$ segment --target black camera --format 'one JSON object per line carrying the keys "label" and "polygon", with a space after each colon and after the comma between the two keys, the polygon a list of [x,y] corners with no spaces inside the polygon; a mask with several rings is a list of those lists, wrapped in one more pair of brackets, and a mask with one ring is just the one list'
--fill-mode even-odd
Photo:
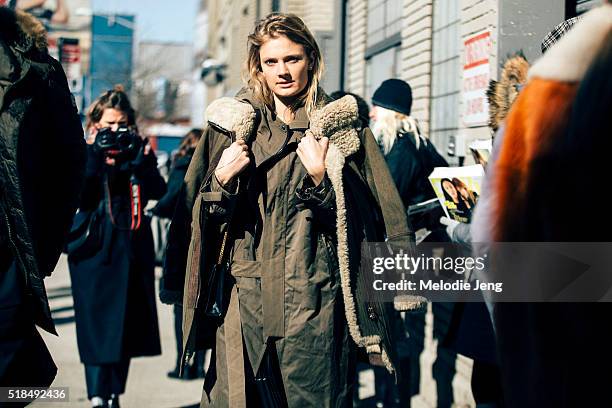
{"label": "black camera", "polygon": [[121,160],[131,160],[135,159],[142,145],[142,140],[136,132],[127,127],[121,127],[114,131],[109,127],[98,130],[95,140],[95,146],[108,157]]}

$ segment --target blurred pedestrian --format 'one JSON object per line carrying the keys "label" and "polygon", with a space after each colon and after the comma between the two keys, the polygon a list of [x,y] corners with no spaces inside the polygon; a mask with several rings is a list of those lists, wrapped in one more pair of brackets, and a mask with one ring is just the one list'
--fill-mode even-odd
{"label": "blurred pedestrian", "polygon": [[0,180],[0,312],[0,387],[48,387],[56,375],[56,366],[34,325],[56,335],[45,290],[43,279],[52,272],[58,260],[70,227],[82,185],[85,162],[85,146],[80,120],[61,65],[48,55],[45,31],[41,24],[29,14],[0,6]]}
{"label": "blurred pedestrian", "polygon": [[[599,188],[606,183],[607,173],[603,166],[608,160],[612,127],[609,114],[612,104],[612,4],[606,3],[585,15],[533,65],[529,73],[530,80],[515,102],[498,139],[502,141],[498,156],[487,175],[489,206],[477,205],[472,233],[475,242],[582,242],[609,241],[609,221],[599,216],[602,211]],[[505,399],[508,406],[539,406],[546,407],[597,406],[609,399],[608,390],[612,377],[607,369],[612,363],[609,342],[612,332],[606,322],[612,312],[608,303],[496,303],[493,312],[502,372]],[[561,190],[565,199],[557,200]],[[533,392],[535,383],[539,392]],[[546,38],[559,38],[556,34]]]}
{"label": "blurred pedestrian", "polygon": [[370,118],[375,122],[372,129],[374,136],[380,146],[405,206],[407,207],[436,197],[435,193],[429,181],[428,177],[435,167],[445,167],[449,164],[438,152],[431,142],[422,135],[417,120],[411,115],[412,103],[412,91],[410,85],[404,81],[397,79],[388,79],[381,84],[372,97],[373,108],[370,112]]}
{"label": "blurred pedestrian", "polygon": [[[375,91],[372,98],[373,107],[369,114],[374,123],[372,131],[383,153],[391,174],[406,208],[437,197],[428,178],[435,167],[447,167],[448,163],[438,152],[432,143],[423,136],[417,121],[411,114],[412,106],[412,90],[409,84],[399,79],[387,79]],[[431,232],[427,239],[435,241],[448,240],[444,235],[444,230],[436,220],[420,219],[411,219],[415,229],[426,228]]]}
{"label": "blurred pedestrian", "polygon": [[[483,297],[483,302],[455,303],[453,309],[448,331],[442,342],[443,346],[473,360],[471,383],[471,390],[477,406],[496,407],[503,407],[503,390],[492,320]],[[523,55],[519,53],[508,58],[504,64],[498,81],[491,81],[487,95],[490,111],[489,127],[494,135],[503,125],[504,121],[526,80],[529,64]],[[470,232],[471,225],[442,216],[441,223],[447,226],[447,232],[452,241],[472,251],[472,238]],[[487,194],[487,190],[484,186],[473,209],[474,213],[479,206],[486,206],[490,198]],[[496,147],[490,156],[489,163],[493,163],[497,156],[497,148],[501,139],[496,137]],[[476,198],[464,193],[462,195],[474,203]],[[480,277],[475,273],[470,276],[471,283]],[[487,166],[487,172],[491,171],[491,166]]]}
{"label": "blurred pedestrian", "polygon": [[[155,207],[151,210],[153,214],[161,218],[171,219],[173,215],[186,173],[196,147],[202,135],[202,130],[198,128],[193,128],[182,139],[178,149],[172,160],[171,168],[167,185],[167,192],[157,203]],[[174,324],[177,352],[175,368],[166,375],[171,378],[181,378],[180,371],[182,356],[182,318],[183,310],[180,297],[182,293],[167,288],[166,281],[172,277],[162,276],[159,283],[159,292],[160,300],[166,304],[173,304],[174,318]],[[203,378],[205,374],[204,365],[205,351],[201,350],[195,353],[193,361],[186,369],[183,378],[188,379]],[[170,288],[173,286],[171,282]]]}
{"label": "blurred pedestrian", "polygon": [[81,360],[85,367],[88,397],[96,407],[118,407],[120,394],[124,392],[131,357],[150,356],[161,354],[155,298],[153,238],[149,221],[142,211],[149,199],[158,199],[166,192],[165,182],[158,172],[156,156],[147,140],[139,137],[135,124],[135,113],[123,88],[118,86],[100,95],[90,107],[87,114],[88,158],[83,196],[73,227],[74,241],[68,245],[78,344]]}
{"label": "blurred pedestrian", "polygon": [[[183,303],[186,356],[200,343],[214,346],[215,353],[205,380],[202,406],[351,406],[357,346],[375,362],[398,375],[391,305],[371,296],[367,303],[358,287],[366,287],[371,276],[359,273],[360,248],[362,240],[381,241],[386,234],[390,242],[410,248],[413,237],[407,225],[404,208],[369,128],[361,129],[356,100],[350,96],[331,102],[318,86],[323,68],[322,54],[311,32],[296,15],[275,13],[259,21],[248,39],[246,87],[237,97],[215,101],[207,110],[208,125],[187,173],[185,203],[180,203],[171,228],[170,243],[180,242],[191,233],[190,247],[175,252],[189,258],[171,262],[175,271],[188,264]],[[209,282],[211,274],[228,272],[232,276],[218,281],[229,285],[225,292],[217,292],[220,283]],[[422,306],[419,298],[403,305],[414,308]],[[222,317],[215,318],[216,309],[219,305]]]}

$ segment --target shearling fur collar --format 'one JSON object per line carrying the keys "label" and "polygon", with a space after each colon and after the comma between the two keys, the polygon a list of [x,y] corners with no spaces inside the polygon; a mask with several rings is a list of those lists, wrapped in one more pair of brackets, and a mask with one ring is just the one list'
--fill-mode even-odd
{"label": "shearling fur collar", "polygon": [[529,72],[529,78],[538,78],[548,80],[554,80],[562,82],[577,82],[581,81],[602,45],[609,31],[612,27],[612,4],[607,4],[589,11],[568,33],[546,52],[546,54],[535,63]]}
{"label": "shearling fur collar", "polygon": [[11,46],[16,48],[23,52],[27,52],[31,50],[35,50],[39,52],[47,52],[47,42],[46,31],[41,22],[31,15],[20,10],[14,11],[5,7],[0,7],[0,37]]}
{"label": "shearling fur collar", "polygon": [[[317,138],[330,137],[330,143],[336,146],[345,158],[359,150],[360,143],[359,137],[355,129],[358,123],[358,114],[357,103],[354,97],[348,95],[340,99],[328,103],[321,108],[316,110],[311,114],[309,131]],[[211,125],[225,132],[234,132],[237,139],[246,139],[254,130],[256,115],[253,105],[231,97],[225,97],[216,100],[210,104],[206,111],[205,116]]]}

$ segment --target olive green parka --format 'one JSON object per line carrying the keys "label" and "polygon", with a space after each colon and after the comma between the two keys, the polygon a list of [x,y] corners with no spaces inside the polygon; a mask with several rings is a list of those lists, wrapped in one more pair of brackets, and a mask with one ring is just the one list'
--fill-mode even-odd
{"label": "olive green parka", "polygon": [[[184,201],[179,204],[169,239],[177,244],[188,242],[180,226],[191,219],[191,231],[185,269],[183,326],[185,358],[196,348],[214,347],[214,356],[204,387],[202,406],[246,406],[245,377],[258,371],[267,344],[274,343],[289,406],[349,406],[352,395],[351,385],[358,346],[369,353],[378,353],[389,371],[395,372],[396,355],[393,337],[393,305],[364,295],[374,276],[359,271],[362,241],[387,241],[410,249],[415,241],[408,225],[402,203],[379,149],[369,129],[360,129],[356,101],[351,95],[330,103],[325,95],[309,117],[303,108],[297,111],[295,121],[285,125],[246,91],[235,98],[222,98],[211,104],[207,111],[208,125],[196,150],[185,179]],[[226,246],[231,260],[232,287],[224,320],[219,325],[202,314],[202,304],[211,265],[217,261],[221,238],[229,226],[230,235]],[[251,150],[251,164],[234,185],[221,187],[213,174],[223,150],[235,139],[245,139]],[[329,137],[325,180],[315,189],[295,151],[299,140],[309,132],[317,138]],[[422,307],[422,298],[400,304],[405,310]]]}

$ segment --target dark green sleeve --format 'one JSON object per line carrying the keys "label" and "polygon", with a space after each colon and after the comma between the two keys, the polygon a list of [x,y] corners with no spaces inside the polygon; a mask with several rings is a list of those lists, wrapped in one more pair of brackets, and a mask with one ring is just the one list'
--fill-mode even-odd
{"label": "dark green sleeve", "polygon": [[387,240],[404,248],[414,248],[415,236],[407,218],[406,211],[384,158],[369,128],[365,128],[361,133],[361,141],[365,151],[365,157],[363,165],[366,178],[370,188],[377,200],[383,215]]}

